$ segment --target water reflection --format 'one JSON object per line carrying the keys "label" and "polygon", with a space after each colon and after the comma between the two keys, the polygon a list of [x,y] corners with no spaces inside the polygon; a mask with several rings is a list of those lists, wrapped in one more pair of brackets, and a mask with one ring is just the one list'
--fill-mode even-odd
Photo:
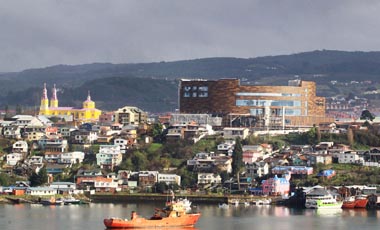
{"label": "water reflection", "polygon": [[317,216],[334,217],[343,215],[342,214],[343,210],[340,208],[334,208],[332,209],[317,209],[316,212]]}

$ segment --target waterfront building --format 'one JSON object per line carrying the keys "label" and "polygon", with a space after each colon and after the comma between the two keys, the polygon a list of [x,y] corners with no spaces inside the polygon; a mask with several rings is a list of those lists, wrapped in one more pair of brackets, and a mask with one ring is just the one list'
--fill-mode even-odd
{"label": "waterfront building", "polygon": [[170,184],[178,184],[176,185],[181,186],[181,176],[174,174],[170,174],[158,173],[157,180],[158,183],[163,182],[169,185]]}
{"label": "waterfront building", "polygon": [[240,84],[239,79],[199,80],[186,80],[182,79],[179,85],[179,99],[180,113],[198,114],[212,114],[216,116],[222,116],[224,126],[272,127],[276,128],[312,126],[321,122],[326,122],[333,121],[333,118],[329,118],[325,116],[325,98],[316,96],[316,82],[297,80],[293,80],[289,81],[288,86],[274,86],[246,85]]}
{"label": "waterfront building", "polygon": [[267,179],[269,180],[263,180],[262,182],[262,186],[263,194],[266,195],[282,195],[289,194],[290,188],[290,181],[289,183],[290,178],[290,174],[286,174],[286,176],[284,177],[277,177],[277,175],[276,175],[272,178]]}
{"label": "waterfront building", "polygon": [[101,110],[95,108],[95,102],[91,100],[90,92],[88,92],[87,100],[83,102],[83,108],[63,107],[59,107],[59,102],[57,96],[57,91],[55,85],[52,90],[52,96],[50,100],[50,105],[47,93],[46,84],[44,84],[43,95],[42,94],[40,109],[39,114],[42,115],[55,117],[66,116],[72,116],[75,121],[82,122],[94,122],[98,121],[99,117],[101,114]]}

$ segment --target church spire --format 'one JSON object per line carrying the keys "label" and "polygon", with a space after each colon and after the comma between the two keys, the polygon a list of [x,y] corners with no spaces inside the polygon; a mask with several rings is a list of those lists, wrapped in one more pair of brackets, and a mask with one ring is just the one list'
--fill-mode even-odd
{"label": "church spire", "polygon": [[54,107],[54,108],[58,107],[58,102],[57,93],[56,86],[54,83],[52,90],[52,94],[50,102],[50,107]]}
{"label": "church spire", "polygon": [[46,83],[44,83],[44,85],[43,94],[41,99],[46,100],[48,99],[46,85]]}
{"label": "church spire", "polygon": [[89,91],[88,89],[88,92],[87,101],[91,101],[90,89]]}
{"label": "church spire", "polygon": [[52,91],[52,95],[51,100],[57,100],[57,96],[56,85],[54,84]]}

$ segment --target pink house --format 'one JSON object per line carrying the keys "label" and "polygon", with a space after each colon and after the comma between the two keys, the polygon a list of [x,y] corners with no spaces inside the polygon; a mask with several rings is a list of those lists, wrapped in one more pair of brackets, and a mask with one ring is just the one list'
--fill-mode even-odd
{"label": "pink house", "polygon": [[290,174],[286,174],[285,177],[278,178],[276,174],[274,177],[267,180],[263,180],[262,182],[262,186],[263,194],[266,195],[281,195],[288,194],[290,190],[290,184],[289,182],[290,178]]}

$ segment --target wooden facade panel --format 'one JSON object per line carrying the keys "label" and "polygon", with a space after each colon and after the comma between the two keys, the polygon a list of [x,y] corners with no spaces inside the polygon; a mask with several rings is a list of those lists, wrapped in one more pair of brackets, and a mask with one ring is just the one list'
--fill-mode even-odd
{"label": "wooden facade panel", "polygon": [[[325,118],[325,98],[316,96],[316,86],[315,82],[304,81],[300,81],[298,86],[262,86],[240,85],[239,79],[222,79],[218,80],[185,80],[180,82],[179,95],[180,113],[200,113],[217,114],[226,117],[227,114],[249,114],[251,108],[258,108],[265,109],[265,106],[236,106],[236,99],[251,100],[273,100],[280,101],[287,100],[300,102],[300,106],[271,106],[270,109],[280,111],[283,109],[299,109],[301,112],[301,116],[286,116],[286,118],[291,124],[308,125],[318,124],[321,121],[331,122],[331,118]],[[249,93],[262,93],[263,95],[235,95],[242,92]],[[207,96],[201,94],[205,92],[200,91],[200,86],[204,90],[207,86]],[[275,95],[264,95],[266,93],[272,93]],[[277,96],[275,94],[286,94]]]}

